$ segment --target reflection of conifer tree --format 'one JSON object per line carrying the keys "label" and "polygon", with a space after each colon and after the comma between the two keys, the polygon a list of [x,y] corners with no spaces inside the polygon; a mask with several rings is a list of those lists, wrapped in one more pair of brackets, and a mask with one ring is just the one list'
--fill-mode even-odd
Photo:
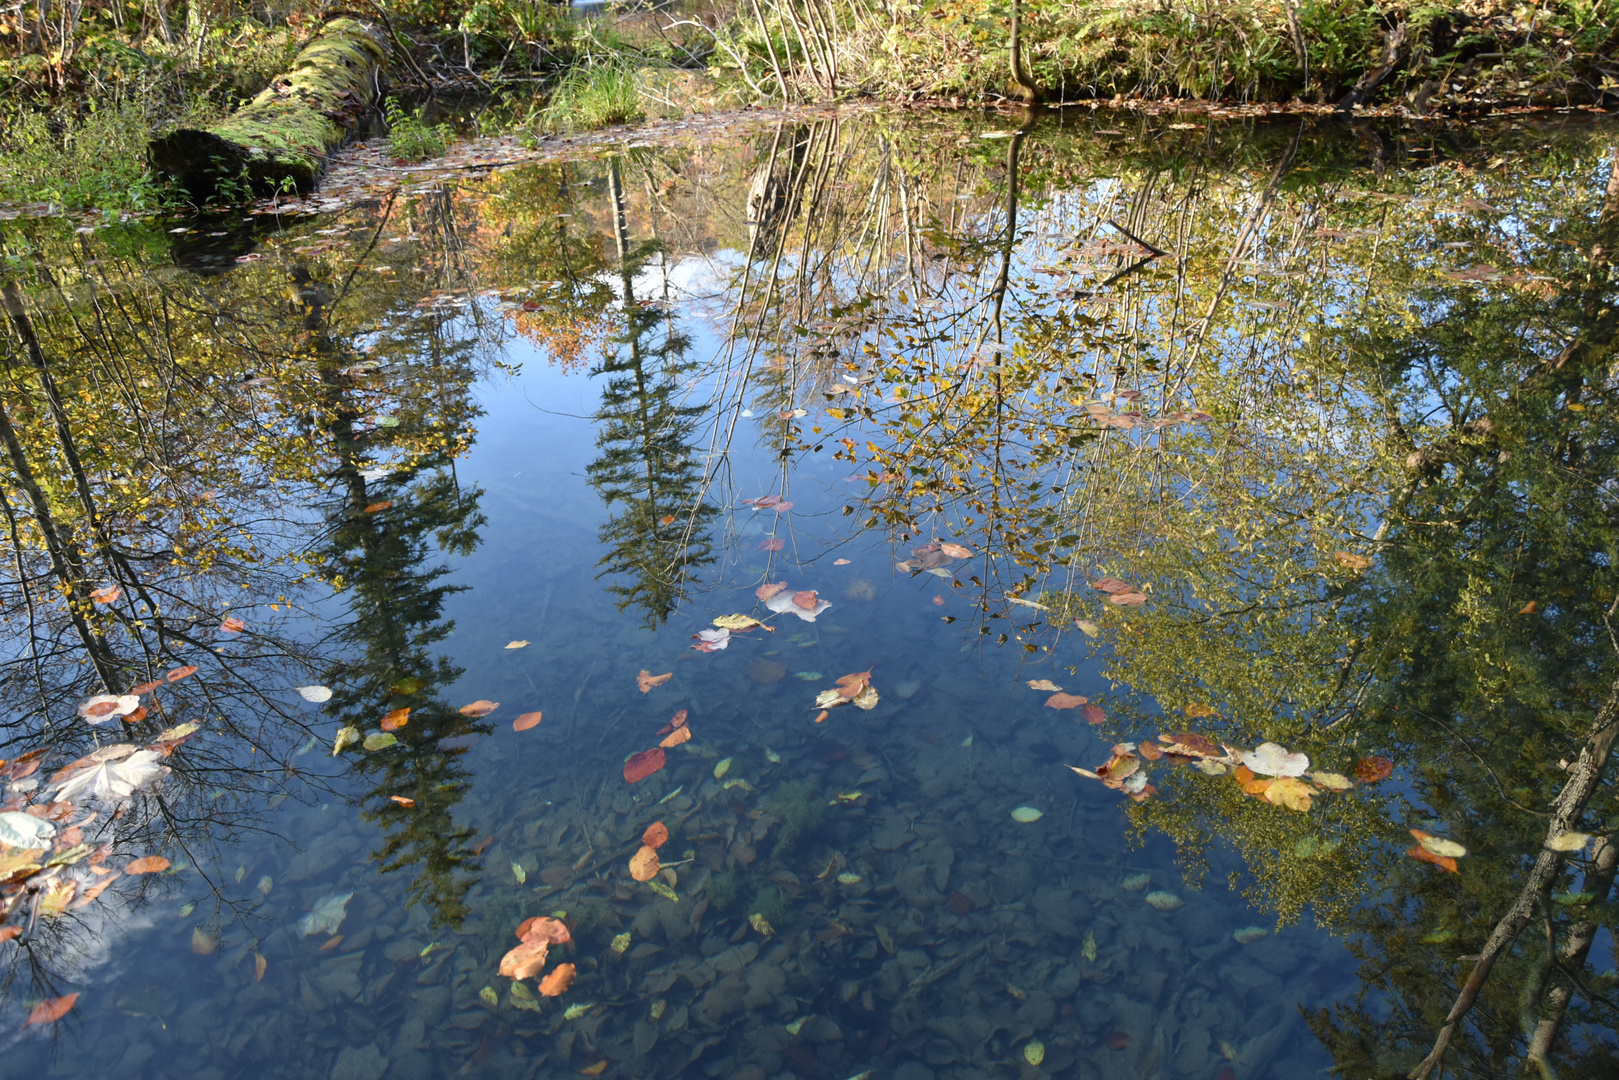
{"label": "reflection of conifer tree", "polygon": [[[435,547],[464,555],[476,545],[483,518],[476,508],[481,491],[461,492],[451,469],[458,430],[433,431],[434,420],[395,417],[395,427],[378,426],[364,407],[366,369],[342,364],[357,359],[326,338],[322,310],[328,302],[323,283],[298,280],[314,354],[320,358],[328,427],[341,463],[336,479],[344,491],[325,553],[325,573],[346,592],[350,618],[336,636],[346,656],[327,673],[335,693],[329,710],[343,723],[373,734],[381,717],[393,709],[410,708],[406,725],[394,732],[397,744],[367,753],[356,747],[356,772],[373,780],[364,817],[379,824],[387,836],[377,855],[385,872],[412,866],[418,869],[408,895],[429,905],[438,923],[456,925],[467,913],[464,896],[477,865],[467,845],[471,830],[454,825],[451,813],[470,788],[471,774],[455,760],[467,748],[456,741],[486,734],[492,726],[463,716],[438,698],[438,691],[458,678],[462,670],[431,650],[454,629],[441,610],[452,587],[441,580],[448,568],[424,565]],[[411,451],[408,461],[378,480],[367,480],[389,449],[403,445]],[[430,367],[454,363],[457,347],[430,333]],[[409,808],[393,801],[392,795],[414,800]]]}
{"label": "reflection of conifer tree", "polygon": [[636,301],[633,290],[634,278],[659,247],[654,243],[631,247],[626,228],[618,163],[612,162],[609,180],[619,257],[623,331],[613,338],[614,351],[592,374],[608,376],[597,415],[601,427],[596,442],[602,453],[587,469],[590,484],[600,491],[611,516],[599,533],[609,550],[599,563],[604,574],[628,574],[630,581],[608,586],[621,610],[635,604],[644,609],[649,626],[664,621],[679,603],[691,569],[712,561],[712,545],[705,528],[716,509],[700,501],[701,471],[693,457],[690,442],[701,407],[684,405],[677,400],[681,378],[696,366],[685,358],[691,343],[662,309]]}

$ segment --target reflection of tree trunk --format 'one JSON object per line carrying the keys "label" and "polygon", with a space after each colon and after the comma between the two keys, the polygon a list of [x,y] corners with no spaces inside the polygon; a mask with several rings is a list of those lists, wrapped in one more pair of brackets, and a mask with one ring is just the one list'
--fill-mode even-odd
{"label": "reflection of tree trunk", "polygon": [[1429,1055],[1409,1074],[1410,1080],[1422,1080],[1438,1070],[1462,1020],[1470,1013],[1497,959],[1513,942],[1531,918],[1540,897],[1564,868],[1565,855],[1549,847],[1552,840],[1565,832],[1575,830],[1586,805],[1602,779],[1605,766],[1619,731],[1619,680],[1615,681],[1608,697],[1599,710],[1577,760],[1568,770],[1570,778],[1554,803],[1547,831],[1547,840],[1510,910],[1496,925],[1449,1012]]}
{"label": "reflection of tree trunk", "polygon": [[[1009,140],[1006,163],[1008,183],[1005,207],[1005,222],[999,269],[989,295],[992,307],[992,320],[996,342],[1003,342],[1002,313],[1005,295],[1009,286],[1010,265],[1016,244],[1019,190],[1019,160],[1021,143],[1032,127],[1032,114]],[[995,362],[999,363],[1001,354],[997,350]]]}
{"label": "reflection of tree trunk", "polygon": [[62,535],[45,495],[39,486],[22,445],[4,408],[0,404],[0,436],[20,485],[31,503],[37,524],[43,536],[53,571],[67,592],[67,607],[75,629],[93,664],[104,689],[109,693],[116,693],[117,671],[103,638],[91,628],[83,613],[89,602],[82,559],[74,542]]}
{"label": "reflection of tree trunk", "polygon": [[[1526,1060],[1548,1076],[1547,1060],[1574,989],[1566,976],[1548,993],[1542,1017],[1537,1024],[1527,1051]],[[1582,891],[1593,893],[1598,902],[1605,902],[1619,870],[1619,844],[1614,836],[1605,836],[1598,840],[1599,847],[1582,884]],[[1586,918],[1572,926],[1558,960],[1565,972],[1583,968],[1601,925],[1597,920]]]}

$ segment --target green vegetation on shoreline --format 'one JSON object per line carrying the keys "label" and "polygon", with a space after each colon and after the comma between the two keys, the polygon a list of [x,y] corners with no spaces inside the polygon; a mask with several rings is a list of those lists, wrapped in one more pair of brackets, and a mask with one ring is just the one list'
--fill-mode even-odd
{"label": "green vegetation on shoreline", "polygon": [[219,119],[265,88],[330,16],[357,16],[376,23],[395,47],[389,90],[399,98],[428,97],[426,114],[404,113],[440,138],[448,131],[430,99],[451,92],[504,102],[489,112],[525,129],[568,130],[761,101],[813,102],[868,98],[972,104],[1023,100],[1128,102],[1164,98],[1227,103],[1399,108],[1413,114],[1467,114],[1508,106],[1552,107],[1605,104],[1619,95],[1619,0],[1448,0],[1429,4],[1363,0],[853,0],[768,0],[687,4],[674,11],[624,6],[585,20],[550,0],[403,0],[327,8],[300,0],[252,7],[239,1],[89,0],[69,19],[45,0],[30,0],[0,22],[0,201],[47,202],[72,209],[141,211],[184,201],[149,173],[145,147],[155,133]]}

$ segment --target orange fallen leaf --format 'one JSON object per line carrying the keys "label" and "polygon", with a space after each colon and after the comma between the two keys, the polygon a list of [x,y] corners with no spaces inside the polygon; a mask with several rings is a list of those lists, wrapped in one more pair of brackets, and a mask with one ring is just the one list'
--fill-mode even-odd
{"label": "orange fallen leaf", "polygon": [[464,715],[475,718],[480,718],[489,714],[499,707],[499,703],[481,699],[461,707],[458,711]]}
{"label": "orange fallen leaf", "polygon": [[[165,677],[167,682],[171,683],[185,678],[195,673],[199,669],[194,665],[184,665],[173,669],[168,672]],[[244,624],[239,624],[237,629],[241,629]]]}
{"label": "orange fallen leaf", "polygon": [[664,725],[656,732],[656,736],[662,736],[682,727],[687,723],[688,715],[688,710],[681,709]]}
{"label": "orange fallen leaf", "polygon": [[115,585],[110,585],[91,591],[90,597],[94,603],[106,605],[116,602],[122,594],[122,587]]}
{"label": "orange fallen leaf", "polygon": [[123,722],[127,724],[135,724],[144,720],[150,712],[146,706],[141,706],[123,717]]}
{"label": "orange fallen leaf", "polygon": [[1240,785],[1244,785],[1256,778],[1256,774],[1251,771],[1246,765],[1240,765],[1233,771],[1233,776],[1236,782]]}
{"label": "orange fallen leaf", "polygon": [[1537,613],[1537,601],[1531,600],[1516,613],[1520,615]]}
{"label": "orange fallen leaf", "polygon": [[406,725],[411,709],[407,707],[401,707],[390,711],[382,717],[379,723],[380,729],[385,732],[394,731]]}
{"label": "orange fallen leaf", "polygon": [[415,804],[415,800],[408,797],[396,795],[391,795],[390,799],[401,806],[407,808],[412,808]]}
{"label": "orange fallen leaf", "polygon": [[660,748],[669,749],[688,742],[692,738],[690,728],[683,725],[672,732],[660,741]]}
{"label": "orange fallen leaf", "polygon": [[1420,861],[1428,862],[1450,873],[1459,873],[1459,866],[1456,859],[1451,857],[1438,855],[1419,845],[1407,851],[1407,855]]}
{"label": "orange fallen leaf", "polygon": [[663,748],[653,748],[631,756],[624,764],[624,775],[627,782],[633,784],[662,769],[667,761]]}
{"label": "orange fallen leaf", "polygon": [[1334,552],[1333,558],[1341,565],[1348,569],[1355,570],[1363,570],[1371,566],[1371,560],[1364,556],[1344,551]]}
{"label": "orange fallen leaf", "polygon": [[629,870],[633,879],[639,882],[649,881],[658,875],[661,866],[656,850],[652,847],[643,844],[629,860]]}
{"label": "orange fallen leaf", "polygon": [[1259,796],[1263,796],[1268,790],[1273,782],[1271,778],[1256,778],[1243,784],[1243,791],[1247,794]]}
{"label": "orange fallen leaf", "polygon": [[1045,707],[1060,710],[1072,709],[1087,704],[1088,697],[1062,692],[1051,694],[1044,703]]}
{"label": "orange fallen leaf", "polygon": [[168,869],[171,865],[171,860],[161,856],[146,856],[135,859],[126,865],[124,872],[130,875],[138,875],[150,873],[160,873]]}
{"label": "orange fallen leaf", "polygon": [[222,620],[219,629],[221,632],[232,633],[239,633],[245,630],[246,625],[244,621],[235,617],[227,617]]}
{"label": "orange fallen leaf", "polygon": [[674,523],[677,518],[673,515],[666,515],[661,518],[660,519],[659,523],[666,526]]}
{"label": "orange fallen leaf", "polygon": [[321,945],[317,951],[329,951],[335,949],[342,941],[345,935],[337,934],[330,938],[328,941]]}
{"label": "orange fallen leaf", "polygon": [[387,510],[393,507],[395,503],[391,500],[369,504],[364,509],[364,513],[371,514]]}
{"label": "orange fallen leaf", "polygon": [[550,943],[543,939],[531,938],[523,941],[503,956],[498,967],[498,975],[518,979],[530,978],[544,968],[547,959]]}
{"label": "orange fallen leaf", "polygon": [[156,680],[139,684],[130,688],[128,693],[138,696],[148,694],[165,684],[163,680]]}
{"label": "orange fallen leaf", "polygon": [[756,597],[761,601],[767,601],[775,596],[787,588],[787,582],[781,582],[777,583],[769,583],[759,586],[755,591]]}
{"label": "orange fallen leaf", "polygon": [[13,939],[22,935],[24,929],[20,926],[13,925],[0,928],[0,943]]}
{"label": "orange fallen leaf", "polygon": [[1155,744],[1148,742],[1141,742],[1137,748],[1138,752],[1143,759],[1150,761],[1157,761],[1163,756],[1163,752]]}
{"label": "orange fallen leaf", "polygon": [[514,719],[512,726],[514,731],[526,731],[538,725],[543,719],[542,711],[534,711],[521,714]]}
{"label": "orange fallen leaf", "polygon": [[[560,996],[570,988],[574,981],[576,973],[575,965],[571,963],[561,964],[540,982],[538,987],[542,996],[551,997]],[[597,1068],[594,1074],[599,1074],[602,1070]],[[600,1064],[605,1066],[605,1061]]]}
{"label": "orange fallen leaf", "polygon": [[834,681],[839,693],[844,699],[852,701],[862,693],[870,684],[873,671],[869,669],[863,672],[848,674],[840,677]]}
{"label": "orange fallen leaf", "polygon": [[645,831],[642,838],[643,844],[655,850],[661,847],[669,838],[669,831],[662,821],[651,824]]}
{"label": "orange fallen leaf", "polygon": [[1393,763],[1385,757],[1377,756],[1369,756],[1357,762],[1354,771],[1357,778],[1365,783],[1376,783],[1390,776],[1393,770]]}
{"label": "orange fallen leaf", "polygon": [[814,723],[818,724],[824,722],[830,715],[829,710],[823,710],[814,718]]}
{"label": "orange fallen leaf", "polygon": [[[103,871],[103,878],[83,891],[71,905],[75,908],[81,908],[91,903],[110,885],[116,880],[119,875],[116,871]],[[91,867],[92,871],[99,870],[99,867]]]}
{"label": "orange fallen leaf", "polygon": [[792,600],[794,605],[804,610],[813,612],[818,604],[818,596],[816,590],[807,590],[794,593]]}
{"label": "orange fallen leaf", "polygon": [[653,688],[664,684],[672,678],[673,672],[668,672],[661,675],[655,675],[643,668],[636,677],[637,686],[642,693],[647,693]]}
{"label": "orange fallen leaf", "polygon": [[45,999],[31,1010],[25,1022],[24,1027],[36,1024],[53,1023],[67,1014],[75,1005],[79,993],[74,993],[63,996]]}

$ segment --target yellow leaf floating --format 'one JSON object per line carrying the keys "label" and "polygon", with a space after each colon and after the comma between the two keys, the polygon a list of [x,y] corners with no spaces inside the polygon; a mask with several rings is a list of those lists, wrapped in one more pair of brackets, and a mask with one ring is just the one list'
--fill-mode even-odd
{"label": "yellow leaf floating", "polygon": [[1353,781],[1347,777],[1336,773],[1319,771],[1308,774],[1311,780],[1324,789],[1335,791],[1349,790],[1353,786]]}
{"label": "yellow leaf floating", "polygon": [[1465,857],[1469,851],[1464,846],[1451,840],[1433,835],[1420,830],[1409,830],[1411,834],[1425,850],[1436,856],[1453,859]]}
{"label": "yellow leaf floating", "polygon": [[1293,777],[1279,777],[1270,782],[1263,793],[1266,800],[1275,805],[1302,812],[1310,810],[1312,805],[1312,797],[1316,790],[1309,785]]}
{"label": "yellow leaf floating", "polygon": [[337,733],[333,745],[332,756],[336,756],[348,746],[360,741],[362,737],[360,730],[355,727],[349,726],[340,729]]}
{"label": "yellow leaf floating", "polygon": [[730,614],[717,617],[712,621],[714,626],[728,630],[740,632],[764,625],[761,621],[751,616],[742,614]]}
{"label": "yellow leaf floating", "polygon": [[1553,837],[1546,842],[1545,847],[1551,850],[1561,852],[1570,852],[1580,850],[1590,841],[1591,836],[1585,833],[1570,831],[1564,831]]}

